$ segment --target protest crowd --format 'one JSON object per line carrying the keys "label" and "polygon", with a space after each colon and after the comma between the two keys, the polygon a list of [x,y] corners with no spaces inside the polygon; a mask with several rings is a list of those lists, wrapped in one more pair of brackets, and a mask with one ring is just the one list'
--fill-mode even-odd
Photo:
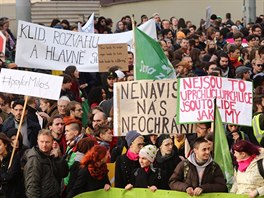
{"label": "protest crowd", "polygon": [[[198,26],[182,18],[161,19],[157,12],[151,16],[142,15],[141,21],[135,25],[139,27],[151,18],[155,20],[157,38],[161,48],[174,68],[176,74],[175,79],[209,76],[237,79],[253,83],[253,109],[252,126],[247,126],[230,123],[223,125],[228,149],[227,155],[231,156],[230,165],[234,171],[231,185],[227,185],[227,178],[219,163],[214,160],[214,128],[210,122],[203,122],[193,123],[194,127],[192,133],[185,133],[174,131],[167,133],[160,131],[156,134],[143,135],[137,130],[124,131],[125,136],[114,136],[113,132],[114,124],[114,87],[114,83],[134,81],[134,52],[128,51],[128,71],[122,71],[114,65],[106,72],[79,72],[77,66],[69,65],[63,72],[57,71],[57,75],[63,76],[60,97],[57,101],[43,98],[31,97],[7,93],[0,93],[0,197],[27,197],[31,198],[40,197],[50,198],[61,197],[72,197],[85,192],[103,189],[107,191],[114,187],[124,189],[128,191],[134,188],[147,188],[153,192],[160,190],[171,190],[184,192],[191,196],[198,196],[205,193],[225,193],[244,194],[250,197],[264,196],[264,171],[263,166],[264,148],[264,15],[260,15],[255,22],[244,25],[241,20],[233,21],[229,12],[224,18],[212,13],[209,21],[202,20]],[[0,52],[0,68],[16,69],[50,74],[55,71],[43,69],[28,69],[21,67],[15,63],[16,49],[16,39],[9,28],[9,19],[3,16],[0,20],[0,29],[7,39],[5,51]],[[111,19],[101,16],[94,19],[94,34],[115,34],[132,30],[132,20],[130,16],[123,17],[115,24]],[[72,25],[66,20],[54,19],[49,27],[71,31],[78,31],[77,23]],[[108,163],[115,163],[114,185],[110,184]],[[23,106],[27,100],[26,110],[22,119]],[[21,127],[16,142],[17,130],[21,121]],[[14,156],[11,155],[14,148]]]}

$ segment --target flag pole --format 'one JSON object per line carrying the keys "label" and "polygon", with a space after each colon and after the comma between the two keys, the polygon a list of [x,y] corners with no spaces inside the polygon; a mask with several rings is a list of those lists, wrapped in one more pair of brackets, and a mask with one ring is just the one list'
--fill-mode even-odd
{"label": "flag pole", "polygon": [[132,44],[132,49],[134,49],[134,65],[133,66],[134,78],[137,79],[136,76],[136,72],[135,68],[136,62],[136,49],[135,34],[135,25],[134,14],[132,14],[132,27],[133,35],[132,39],[133,37]]}
{"label": "flag pole", "polygon": [[216,107],[217,103],[216,100],[217,102],[216,98],[212,99],[214,100],[214,119],[212,124],[213,126],[213,150],[212,154],[213,156],[211,157],[214,157],[215,143],[215,129],[216,123],[215,125],[216,113]]}
{"label": "flag pole", "polygon": [[22,125],[25,115],[26,108],[28,99],[28,96],[25,96],[25,99],[22,113],[21,118],[19,122],[19,125],[17,131],[15,140],[13,146],[11,157],[9,162],[8,169],[11,167],[15,152],[17,143],[18,141],[18,139]]}

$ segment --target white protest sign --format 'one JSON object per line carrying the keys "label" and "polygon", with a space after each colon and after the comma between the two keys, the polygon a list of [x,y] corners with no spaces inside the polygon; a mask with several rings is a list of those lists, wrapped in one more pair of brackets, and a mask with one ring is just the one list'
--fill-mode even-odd
{"label": "white protest sign", "polygon": [[17,70],[7,69],[1,69],[0,78],[0,92],[3,92],[24,95],[38,97],[42,98],[46,98],[54,100],[58,100],[60,95],[61,88],[63,79],[63,77],[44,74],[33,72]]}
{"label": "white protest sign", "polygon": [[92,14],[89,18],[89,19],[83,27],[81,27],[79,31],[82,32],[90,33],[94,33],[94,13],[92,13]]}
{"label": "white protest sign", "polygon": [[156,134],[188,133],[193,132],[193,125],[176,125],[177,99],[177,80],[139,80],[141,81],[119,82],[114,84],[114,134],[118,136],[124,136],[129,130],[136,130],[143,135]]}
{"label": "white protest sign", "polygon": [[[128,51],[133,51],[132,44],[133,33],[132,31],[114,34],[95,34],[80,32],[76,32],[52,28],[22,21],[19,21],[18,26],[17,38],[16,55],[15,63],[20,67],[24,67],[55,70],[65,70],[66,67],[70,65],[75,65],[79,71],[86,72],[99,72],[98,61],[98,44],[128,43]],[[139,29],[140,29],[153,38],[156,39],[156,34],[155,21],[152,19],[140,26]]]}
{"label": "white protest sign", "polygon": [[203,77],[199,77],[183,78],[179,79],[179,88],[178,93],[179,101],[178,115],[179,123],[188,123],[209,121],[213,121],[214,117],[214,104],[213,100],[216,98],[218,107],[222,118],[222,122],[242,125],[251,126],[252,114],[252,105],[253,99],[252,86],[252,82],[236,79],[224,78],[212,76],[205,76]]}

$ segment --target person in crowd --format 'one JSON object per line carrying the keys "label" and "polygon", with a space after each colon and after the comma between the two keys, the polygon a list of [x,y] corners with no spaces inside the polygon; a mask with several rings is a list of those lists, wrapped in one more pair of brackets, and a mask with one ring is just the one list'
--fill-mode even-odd
{"label": "person in crowd", "polygon": [[38,135],[38,146],[31,148],[26,154],[26,163],[24,167],[25,188],[26,196],[29,197],[60,197],[60,187],[61,179],[68,174],[68,168],[67,163],[64,158],[60,158],[57,153],[52,150],[53,141],[53,137],[50,131],[46,129],[41,129]]}
{"label": "person in crowd", "polygon": [[58,145],[60,149],[62,155],[64,155],[66,151],[67,145],[64,130],[64,124],[63,117],[60,115],[53,115],[49,120],[48,125],[47,123],[47,127],[51,132],[53,137],[54,143],[55,141]]}
{"label": "person in crowd", "polygon": [[152,167],[152,163],[154,162],[157,152],[157,150],[156,146],[152,145],[146,145],[140,150],[139,154],[139,158],[140,168],[135,169],[134,171],[133,178],[132,182],[126,185],[124,189],[129,190],[133,188],[133,187],[140,188],[148,188],[152,191],[155,192],[158,188],[159,190],[162,182],[161,171],[160,169],[157,170]]}
{"label": "person in crowd", "polygon": [[92,108],[98,106],[99,106],[100,103],[106,99],[106,95],[105,90],[100,86],[96,86],[98,87],[93,87],[88,95],[88,101],[90,108]]}
{"label": "person in crowd", "polygon": [[93,121],[92,125],[93,129],[95,129],[100,126],[102,125],[106,125],[108,122],[106,114],[104,112],[98,111],[100,112],[95,113],[93,117]]}
{"label": "person in crowd", "polygon": [[96,25],[95,24],[95,29],[96,29],[98,33],[103,33],[106,29],[106,18],[102,16],[101,15],[98,19],[98,21]]}
{"label": "person in crowd", "polygon": [[222,76],[224,77],[233,78],[235,77],[235,68],[231,65],[229,63],[229,58],[227,54],[223,52],[218,56],[218,64],[217,66],[221,68],[222,72]]}
{"label": "person in crowd", "polygon": [[[191,150],[189,150],[190,152],[193,148],[193,146],[196,139],[200,137],[204,137],[210,132],[211,128],[211,124],[210,122],[207,122],[203,123],[196,123],[196,125],[195,132],[191,134],[186,134],[185,145],[185,147],[188,147],[186,146],[189,145]],[[187,152],[188,149],[186,148],[185,151],[186,152]],[[189,153],[186,153],[186,155],[188,156]]]}
{"label": "person in crowd", "polygon": [[158,168],[162,170],[162,177],[163,179],[160,188],[169,190],[168,182],[170,177],[172,174],[175,168],[181,160],[178,153],[177,147],[175,147],[173,143],[173,139],[169,136],[171,135],[163,134],[161,134],[158,138],[156,142],[156,145],[159,150],[158,150],[154,164],[153,164],[155,168]]}
{"label": "person in crowd", "polygon": [[66,107],[70,101],[70,99],[68,97],[64,96],[62,96],[57,102],[57,104],[58,114],[64,117],[66,116]]}
{"label": "person in crowd", "polygon": [[241,79],[247,81],[251,81],[250,74],[251,68],[244,66],[241,66],[237,67],[235,71],[236,75],[236,77],[237,79]]}
{"label": "person in crowd", "polygon": [[66,109],[66,115],[65,119],[72,118],[82,121],[83,111],[82,107],[80,103],[75,101],[71,101],[67,104]]}
{"label": "person in crowd", "polygon": [[75,97],[71,89],[72,85],[72,77],[70,76],[71,75],[65,74],[60,75],[64,78],[63,79],[61,90],[60,97],[65,96],[69,98],[70,101],[75,100]]}
{"label": "person in crowd", "polygon": [[[68,118],[70,119],[65,120],[65,138],[67,143],[67,147],[66,152],[64,157],[66,158],[69,169],[70,169],[74,162],[74,159],[76,155],[76,146],[78,142],[86,136],[83,132],[82,134],[82,126],[81,121],[78,120],[73,118]],[[68,174],[67,177],[64,178],[64,194],[67,190],[67,186],[69,181],[70,174]]]}
{"label": "person in crowd", "polygon": [[70,172],[70,176],[68,185],[66,195],[67,193],[67,198],[70,198],[72,193],[72,188],[73,188],[78,175],[78,173],[80,169],[80,163],[86,153],[95,145],[97,145],[97,143],[96,139],[91,136],[92,137],[86,137],[80,140],[77,144],[76,151],[76,155],[74,159],[74,162],[69,171]]}
{"label": "person in crowd", "polygon": [[[7,198],[14,198],[18,197],[25,198],[25,191],[24,186],[23,171],[21,170],[20,161],[25,150],[23,148],[23,152],[19,152],[16,148],[16,152],[12,160],[12,163],[9,169],[9,165],[11,160],[12,147],[11,145],[13,144],[12,140],[3,133],[1,131],[0,136],[0,165],[1,163],[0,170],[0,180],[1,185],[0,196],[3,196]],[[14,135],[16,135],[17,129],[13,128],[15,129],[9,129],[13,131],[14,131]],[[21,148],[21,141],[19,146],[19,142],[17,145],[17,149],[20,145]],[[20,138],[22,137],[20,134]]]}
{"label": "person in crowd", "polygon": [[53,116],[57,113],[57,106],[56,101],[42,98],[40,99],[40,103],[39,107],[40,105],[41,112],[37,112],[39,116],[40,115],[43,119],[43,123],[42,128],[45,128],[47,124],[49,118]]}
{"label": "person in crowd", "polygon": [[125,188],[126,185],[132,182],[132,173],[135,169],[140,167],[139,162],[139,153],[140,149],[144,146],[144,137],[139,133],[136,131],[129,131],[126,135],[125,139],[127,143],[128,147],[128,149],[126,153],[118,157],[116,161],[115,170],[115,187],[121,188]]}
{"label": "person in crowd", "polygon": [[229,149],[231,150],[233,145],[237,142],[241,140],[245,140],[249,141],[249,138],[247,134],[240,130],[239,126],[237,125],[231,124],[227,124],[225,129],[226,135],[228,141]]}
{"label": "person in crowd", "polygon": [[253,79],[255,75],[259,74],[257,73],[262,73],[264,68],[264,65],[262,60],[260,59],[254,59],[250,62],[252,63],[252,68],[250,78]]}
{"label": "person in crowd", "polygon": [[107,81],[106,86],[104,88],[106,96],[106,99],[110,99],[113,98],[113,86],[116,81],[117,83],[118,78],[117,74],[113,71],[112,71],[108,73],[106,81]]}
{"label": "person in crowd", "polygon": [[113,138],[113,134],[109,126],[107,125],[101,125],[95,128],[97,129],[94,130],[94,134],[96,138],[98,144],[101,145],[105,146],[106,148],[110,150],[110,143],[112,142]]}
{"label": "person in crowd", "polygon": [[253,101],[254,107],[253,106],[254,111],[253,118],[252,117],[252,122],[253,132],[258,144],[263,147],[264,147],[264,119],[263,121],[264,117],[264,96],[262,95],[258,95],[254,97]]}
{"label": "person in crowd", "polygon": [[105,146],[97,145],[96,145],[90,149],[85,155],[81,161],[80,169],[73,188],[72,189],[72,194],[69,196],[71,197],[87,191],[93,191],[101,189],[103,189],[107,191],[111,188],[110,182],[108,176],[108,171],[107,167],[106,162],[109,157],[109,152]]}
{"label": "person in crowd", "polygon": [[66,74],[70,76],[71,76],[72,79],[71,84],[72,82],[71,89],[71,90],[74,96],[74,100],[81,103],[84,100],[80,97],[80,93],[79,76],[79,71],[78,71],[76,66],[71,65],[67,67],[66,68],[64,72],[64,74]]}
{"label": "person in crowd", "polygon": [[210,154],[210,150],[211,148],[207,140],[202,137],[196,139],[194,145],[194,149],[190,156],[185,160],[179,163],[175,169],[169,181],[169,185],[171,189],[188,193],[191,196],[198,196],[203,193],[218,192],[227,192],[227,187],[225,181],[224,176],[218,164],[214,162]]}
{"label": "person in crowd", "polygon": [[245,194],[247,195],[251,198],[253,198],[264,195],[264,179],[263,160],[264,156],[263,152],[260,152],[260,148],[253,144],[247,141],[243,140],[237,142],[233,145],[234,155],[238,164],[238,168],[235,174],[234,181],[233,185],[230,191],[232,193],[241,194]]}
{"label": "person in crowd", "polygon": [[[36,122],[32,120],[30,116],[27,116],[27,111],[26,109],[24,119],[22,122],[22,126],[20,131],[23,137],[23,144],[28,147],[31,148],[37,144],[37,140],[38,132],[41,128],[39,124],[39,123]],[[17,100],[12,103],[12,114],[7,118],[3,124],[3,132],[7,134],[8,136],[8,130],[12,128],[18,128],[20,122],[22,117],[22,113],[24,105],[24,100],[20,100]]]}

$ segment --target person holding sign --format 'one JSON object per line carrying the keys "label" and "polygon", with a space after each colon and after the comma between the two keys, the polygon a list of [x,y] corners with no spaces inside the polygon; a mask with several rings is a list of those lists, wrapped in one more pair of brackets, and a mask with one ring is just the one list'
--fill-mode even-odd
{"label": "person holding sign", "polygon": [[186,192],[191,196],[198,196],[203,193],[218,192],[227,192],[227,188],[224,176],[218,164],[214,162],[210,154],[211,147],[207,140],[202,137],[198,137],[194,143],[194,149],[190,156],[185,160],[178,164],[169,180],[169,185],[171,189],[179,191]]}
{"label": "person holding sign", "polygon": [[[40,123],[35,122],[28,116],[27,115],[27,110],[26,110],[24,119],[22,125],[20,133],[22,134],[23,138],[23,144],[28,147],[31,148],[37,144],[37,138],[38,132],[41,128],[39,124]],[[24,104],[24,100],[17,100],[13,102],[12,107],[12,115],[11,115],[7,118],[3,124],[3,132],[7,134],[8,136],[8,130],[12,128],[18,128],[18,126],[22,116],[22,112]]]}

